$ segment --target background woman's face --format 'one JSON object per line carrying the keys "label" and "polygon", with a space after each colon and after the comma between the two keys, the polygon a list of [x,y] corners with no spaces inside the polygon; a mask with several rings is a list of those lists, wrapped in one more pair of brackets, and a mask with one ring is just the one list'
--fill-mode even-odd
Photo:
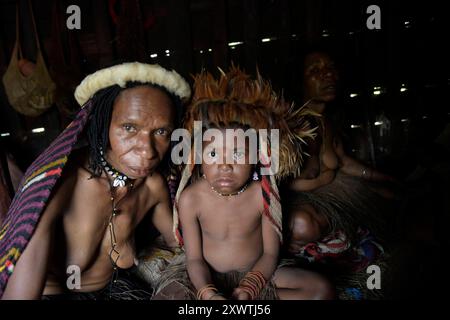
{"label": "background woman's face", "polygon": [[340,79],[334,62],[327,54],[319,52],[314,52],[307,55],[304,64],[304,100],[306,101],[312,98],[317,101],[322,102],[328,102],[333,101],[336,97],[337,81]]}
{"label": "background woman's face", "polygon": [[159,89],[147,86],[140,86],[122,91],[115,101],[109,132],[110,147],[107,153],[107,159],[115,168],[133,179],[145,177],[155,170],[163,158],[169,147],[170,143],[170,137],[174,124],[174,107],[168,95]]}

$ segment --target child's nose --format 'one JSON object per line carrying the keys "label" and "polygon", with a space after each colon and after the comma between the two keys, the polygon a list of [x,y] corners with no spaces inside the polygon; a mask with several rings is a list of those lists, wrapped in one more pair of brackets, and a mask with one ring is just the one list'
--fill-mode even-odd
{"label": "child's nose", "polygon": [[221,164],[219,164],[219,171],[222,172],[232,172],[233,170],[232,165],[225,163]]}

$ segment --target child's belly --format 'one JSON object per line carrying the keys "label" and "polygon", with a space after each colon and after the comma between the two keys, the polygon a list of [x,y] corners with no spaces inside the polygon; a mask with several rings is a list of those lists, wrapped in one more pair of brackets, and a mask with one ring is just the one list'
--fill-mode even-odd
{"label": "child's belly", "polygon": [[205,260],[215,271],[223,273],[233,271],[246,271],[253,267],[253,266],[261,256],[263,252],[261,243],[249,243],[250,241],[241,241],[237,242],[235,241],[209,241],[205,238],[203,248],[203,255]]}

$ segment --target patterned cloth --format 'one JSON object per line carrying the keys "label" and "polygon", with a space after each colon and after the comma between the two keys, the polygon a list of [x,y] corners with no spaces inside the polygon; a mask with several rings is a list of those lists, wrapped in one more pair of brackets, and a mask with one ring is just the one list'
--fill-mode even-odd
{"label": "patterned cloth", "polygon": [[[312,242],[305,245],[295,255],[295,259],[285,259],[290,262],[286,265],[321,269],[326,274],[330,277],[336,288],[336,293],[339,300],[376,300],[384,298],[384,288],[389,276],[389,269],[387,263],[389,256],[385,251],[383,247],[368,230],[360,227],[357,233],[358,240],[353,245],[343,231],[338,231],[330,234],[320,241]],[[367,286],[367,280],[369,276],[367,272],[367,267],[372,264],[377,265],[381,270],[383,282],[383,290],[370,290]]]}
{"label": "patterned cloth", "polygon": [[359,240],[357,244],[352,246],[349,240],[344,233],[340,230],[327,236],[320,241],[311,242],[300,248],[299,252],[295,256],[301,259],[305,259],[309,262],[331,263],[347,271],[356,272],[363,270],[381,255],[384,253],[383,247],[368,230],[360,227],[358,231]]}
{"label": "patterned cloth", "polygon": [[92,108],[91,103],[87,103],[78,113],[74,120],[31,165],[27,170],[9,209],[6,217],[0,229],[0,296],[2,296],[9,278],[14,271],[14,267],[31,238],[53,189],[60,176],[69,156],[85,126]]}

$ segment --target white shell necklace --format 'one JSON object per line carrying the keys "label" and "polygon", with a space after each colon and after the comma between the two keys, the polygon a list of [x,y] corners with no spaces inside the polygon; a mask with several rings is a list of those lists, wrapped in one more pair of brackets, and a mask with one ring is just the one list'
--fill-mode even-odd
{"label": "white shell necklace", "polygon": [[100,150],[101,165],[102,165],[104,169],[113,179],[112,183],[112,187],[124,187],[128,181],[132,180],[127,176],[116,169],[108,162],[106,160],[103,156],[103,152],[104,151]]}

